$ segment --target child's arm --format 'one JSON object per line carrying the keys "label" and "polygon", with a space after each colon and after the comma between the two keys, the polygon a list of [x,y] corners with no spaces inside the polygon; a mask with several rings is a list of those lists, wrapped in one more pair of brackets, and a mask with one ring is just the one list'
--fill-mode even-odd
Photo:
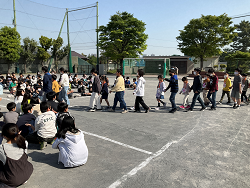
{"label": "child's arm", "polygon": [[24,125],[29,126],[31,127],[33,131],[35,131],[35,127],[32,125],[27,123]]}
{"label": "child's arm", "polygon": [[60,144],[60,139],[56,138],[56,139],[52,145],[52,148],[55,149],[59,149],[58,145]]}

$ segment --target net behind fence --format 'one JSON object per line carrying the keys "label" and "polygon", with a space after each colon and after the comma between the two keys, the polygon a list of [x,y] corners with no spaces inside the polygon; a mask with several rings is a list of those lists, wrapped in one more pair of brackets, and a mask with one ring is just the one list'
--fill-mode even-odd
{"label": "net behind fence", "polygon": [[169,70],[170,66],[170,59],[162,58],[163,59],[158,59],[140,58],[125,58],[123,62],[123,65],[124,75],[129,75],[131,76],[137,74],[138,69],[143,69],[145,75],[158,75],[160,74],[166,77],[166,71]]}

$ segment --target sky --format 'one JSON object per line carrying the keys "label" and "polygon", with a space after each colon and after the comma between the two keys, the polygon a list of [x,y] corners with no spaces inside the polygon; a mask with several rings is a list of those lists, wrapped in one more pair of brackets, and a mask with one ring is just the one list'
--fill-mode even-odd
{"label": "sky", "polygon": [[[146,23],[146,29],[145,33],[148,34],[147,49],[142,53],[149,55],[153,54],[158,55],[172,55],[174,54],[183,55],[177,48],[177,44],[176,38],[179,34],[179,30],[182,30],[189,22],[192,18],[199,18],[203,15],[220,15],[225,13],[229,16],[234,16],[246,13],[250,13],[250,0],[186,0],[128,0],[124,1],[118,0],[99,0],[99,25],[106,25],[109,21],[110,17],[119,11],[121,12],[126,11],[133,14],[136,18]],[[54,38],[57,38],[65,12],[65,7],[69,9],[86,6],[97,3],[93,0],[86,1],[82,0],[16,0],[17,18],[17,29],[23,38],[28,37],[33,38],[38,41],[39,37],[43,35]],[[96,27],[96,8],[69,13],[70,42],[73,50],[82,53],[87,54],[96,53],[95,45],[96,39],[95,29]],[[8,0],[0,0],[0,27],[8,24],[12,27],[13,12],[12,1]],[[64,44],[67,44],[66,24],[65,22],[61,36],[64,40]],[[250,17],[233,19],[234,24],[238,24],[241,20],[249,20]]]}

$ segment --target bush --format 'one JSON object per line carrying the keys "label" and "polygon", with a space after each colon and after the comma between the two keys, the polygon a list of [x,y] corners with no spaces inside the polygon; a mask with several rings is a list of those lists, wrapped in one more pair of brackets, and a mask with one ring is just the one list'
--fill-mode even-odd
{"label": "bush", "polygon": [[216,68],[218,68],[218,65],[214,65],[213,67]]}
{"label": "bush", "polygon": [[227,65],[225,64],[220,64],[220,68],[223,69],[223,68],[227,68]]}
{"label": "bush", "polygon": [[226,70],[222,69],[220,70],[218,71],[220,72],[224,72]]}
{"label": "bush", "polygon": [[109,74],[116,74],[117,70],[115,68],[114,70],[110,70],[106,73]]}

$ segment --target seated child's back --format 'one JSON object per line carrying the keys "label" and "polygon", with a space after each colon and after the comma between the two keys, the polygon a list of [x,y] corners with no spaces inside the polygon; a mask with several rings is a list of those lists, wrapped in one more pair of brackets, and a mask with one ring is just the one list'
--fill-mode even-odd
{"label": "seated child's back", "polygon": [[16,108],[16,104],[13,102],[7,104],[7,109],[10,111],[5,114],[4,115],[4,120],[5,124],[9,123],[13,123],[16,124],[18,120],[19,115],[16,111],[15,113]]}

